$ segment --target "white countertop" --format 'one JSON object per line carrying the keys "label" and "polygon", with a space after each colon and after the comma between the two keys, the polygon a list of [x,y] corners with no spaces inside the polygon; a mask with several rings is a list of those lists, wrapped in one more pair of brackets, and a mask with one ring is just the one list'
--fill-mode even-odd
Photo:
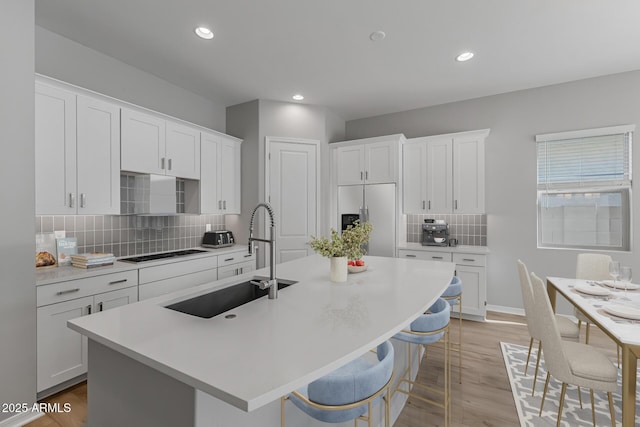
{"label": "white countertop", "polygon": [[487,246],[482,246],[460,245],[454,247],[444,246],[424,246],[420,243],[405,243],[397,247],[398,250],[404,250],[402,249],[411,250],[430,251],[441,252],[460,253],[477,254],[487,254],[490,252]]}
{"label": "white countertop", "polygon": [[[74,267],[70,265],[58,267],[48,267],[36,269],[36,286],[46,285],[63,281],[72,280],[126,271],[184,261],[195,259],[226,254],[236,252],[247,251],[247,245],[236,245],[217,249],[200,247],[188,249],[198,249],[206,251],[205,252],[172,258],[167,258],[139,263],[116,261],[113,265],[109,266],[86,269]],[[132,255],[122,258],[127,258],[140,255]]]}
{"label": "white countertop", "polygon": [[[395,334],[428,308],[446,288],[454,272],[454,263],[365,256],[368,270],[357,274],[350,274],[346,283],[329,282],[329,260],[316,255],[277,265],[277,277],[300,281],[280,291],[277,301],[262,298],[234,309],[235,319],[225,319],[223,314],[206,320],[164,308],[168,304],[246,280],[254,274],[248,274],[166,295],[68,321],[69,327],[104,345],[243,410],[252,411],[326,374],[361,355]],[[253,273],[268,276],[268,268]]]}

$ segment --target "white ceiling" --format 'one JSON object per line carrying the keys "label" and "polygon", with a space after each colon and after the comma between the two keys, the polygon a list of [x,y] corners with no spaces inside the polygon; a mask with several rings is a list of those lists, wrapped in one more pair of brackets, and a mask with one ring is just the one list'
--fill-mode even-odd
{"label": "white ceiling", "polygon": [[[305,94],[305,103],[327,106],[347,120],[609,74],[640,69],[640,0],[626,0],[248,0],[36,0],[36,24],[227,106],[255,99],[290,101],[293,93]],[[212,41],[204,41],[194,36],[193,29],[200,25],[210,26],[216,35]],[[454,56],[465,50],[473,50],[477,57],[466,63],[455,63]],[[382,29],[388,36],[382,41],[370,42],[369,33]]]}

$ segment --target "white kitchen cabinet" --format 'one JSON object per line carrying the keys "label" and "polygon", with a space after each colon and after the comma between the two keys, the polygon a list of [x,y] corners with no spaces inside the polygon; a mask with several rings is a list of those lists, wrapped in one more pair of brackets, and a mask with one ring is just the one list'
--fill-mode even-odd
{"label": "white kitchen cabinet", "polygon": [[121,112],[121,169],[125,171],[159,174],[165,174],[166,166],[166,158],[165,154],[166,144],[166,121],[158,117],[129,109],[123,108]]}
{"label": "white kitchen cabinet", "polygon": [[453,138],[453,158],[454,162],[453,167],[453,185],[454,213],[463,213],[468,214],[485,213],[485,165],[484,142],[486,134],[467,134]]}
{"label": "white kitchen cabinet", "polygon": [[[452,252],[451,249],[443,248],[442,250],[402,249],[398,249],[398,258],[455,262],[456,266],[455,275],[462,280],[463,298],[462,313],[468,318],[476,320],[484,320],[486,313],[486,262],[487,256],[482,254],[474,253]],[[458,315],[457,311],[453,314]]]}
{"label": "white kitchen cabinet", "polygon": [[171,121],[166,121],[166,175],[190,179],[200,179],[200,131]]}
{"label": "white kitchen cabinet", "polygon": [[335,168],[334,174],[337,185],[342,185],[388,183],[394,183],[398,181],[398,160],[401,141],[405,138],[401,135],[391,135],[389,136],[372,138],[336,143],[332,164]]}
{"label": "white kitchen cabinet", "polygon": [[201,196],[200,207],[201,213],[240,214],[241,158],[241,141],[210,133],[201,133],[201,169],[200,188]]}
{"label": "white kitchen cabinet", "polygon": [[137,270],[103,275],[88,278],[65,281],[37,287],[37,391],[41,392],[84,374],[87,369],[87,343],[85,337],[67,328],[67,320],[98,312],[137,301],[138,296],[137,279]]}
{"label": "white kitchen cabinet", "polygon": [[77,208],[77,214],[120,214],[120,108],[116,105],[78,94],[77,99]]}
{"label": "white kitchen cabinet", "polygon": [[217,271],[218,263],[218,256],[207,256],[207,257],[171,262],[160,265],[148,267],[139,268],[139,299],[143,300],[160,295],[214,281],[218,279]]}
{"label": "white kitchen cabinet", "polygon": [[490,130],[467,132],[409,139],[403,146],[403,213],[408,214],[445,214],[456,213],[467,214],[484,213],[484,141]]}
{"label": "white kitchen cabinet", "polygon": [[485,263],[486,257],[482,255],[472,254],[454,254],[454,261],[456,264],[456,274],[462,281],[463,296],[462,313],[471,315],[478,316],[484,319],[486,315],[486,272]]}
{"label": "white kitchen cabinet", "polygon": [[121,155],[121,169],[125,171],[166,175],[190,179],[200,179],[200,133],[198,129],[190,127],[149,114],[124,108],[122,112],[121,141],[122,150]]}
{"label": "white kitchen cabinet", "polygon": [[120,109],[116,105],[100,100],[36,82],[35,103],[36,214],[120,214]]}
{"label": "white kitchen cabinet", "polygon": [[35,82],[35,174],[36,196],[36,215],[48,214],[59,215],[76,214],[76,95],[71,92]]}

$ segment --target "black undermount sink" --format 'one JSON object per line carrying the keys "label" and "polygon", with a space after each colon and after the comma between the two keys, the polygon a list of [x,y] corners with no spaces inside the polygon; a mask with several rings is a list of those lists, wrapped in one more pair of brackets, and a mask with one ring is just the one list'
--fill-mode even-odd
{"label": "black undermount sink", "polygon": [[[246,281],[231,286],[169,305],[165,308],[204,318],[210,318],[235,308],[252,301],[268,295],[268,289],[262,290],[250,281]],[[297,281],[278,278],[278,289],[282,289],[298,282]],[[254,281],[268,280],[268,277],[256,276],[250,279]]]}

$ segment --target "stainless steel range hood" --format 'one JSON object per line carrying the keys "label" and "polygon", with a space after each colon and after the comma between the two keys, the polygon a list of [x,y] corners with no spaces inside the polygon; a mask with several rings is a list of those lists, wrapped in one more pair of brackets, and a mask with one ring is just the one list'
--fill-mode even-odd
{"label": "stainless steel range hood", "polygon": [[177,215],[176,200],[176,178],[169,176],[149,174],[151,175],[135,175],[134,200],[134,213],[138,215]]}

